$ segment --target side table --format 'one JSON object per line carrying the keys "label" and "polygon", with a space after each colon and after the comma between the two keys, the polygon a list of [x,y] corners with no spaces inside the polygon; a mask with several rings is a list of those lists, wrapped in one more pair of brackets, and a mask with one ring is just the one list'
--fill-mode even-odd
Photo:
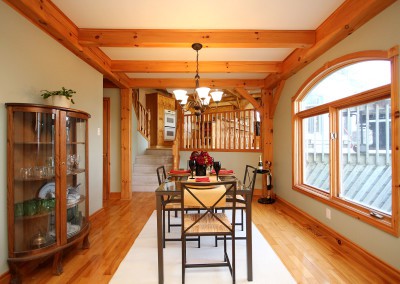
{"label": "side table", "polygon": [[276,200],[272,198],[270,192],[271,186],[272,188],[271,181],[270,179],[268,183],[268,178],[271,178],[270,174],[270,170],[257,170],[257,174],[267,175],[267,195],[266,197],[262,197],[258,199],[258,202],[262,204],[273,204],[275,201]]}

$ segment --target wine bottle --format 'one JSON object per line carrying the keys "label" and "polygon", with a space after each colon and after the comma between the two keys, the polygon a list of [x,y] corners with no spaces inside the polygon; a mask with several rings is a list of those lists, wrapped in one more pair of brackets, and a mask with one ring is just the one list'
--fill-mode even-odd
{"label": "wine bottle", "polygon": [[262,171],[263,169],[263,163],[261,157],[261,156],[260,154],[258,165],[258,170]]}

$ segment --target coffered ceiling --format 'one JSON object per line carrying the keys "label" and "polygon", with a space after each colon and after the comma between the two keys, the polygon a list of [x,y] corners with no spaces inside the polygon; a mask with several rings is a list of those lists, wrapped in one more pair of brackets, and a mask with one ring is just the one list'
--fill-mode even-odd
{"label": "coffered ceiling", "polygon": [[114,84],[122,88],[154,88],[170,90],[176,88],[194,88],[194,78],[196,67],[196,53],[190,46],[195,42],[203,43],[203,48],[199,52],[199,69],[201,85],[251,94],[262,88],[272,89],[341,40],[396,0],[205,0],[199,1],[177,0],[120,0],[116,1],[102,0],[44,0],[40,1],[4,0],[19,11],[77,55],[101,72]]}

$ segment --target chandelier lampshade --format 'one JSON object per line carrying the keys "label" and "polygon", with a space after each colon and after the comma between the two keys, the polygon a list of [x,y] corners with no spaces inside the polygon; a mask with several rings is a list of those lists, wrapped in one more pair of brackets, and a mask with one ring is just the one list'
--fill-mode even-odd
{"label": "chandelier lampshade", "polygon": [[185,105],[187,103],[188,99],[189,96],[185,94],[183,97],[183,98],[180,102],[179,101],[180,105]]}
{"label": "chandelier lampshade", "polygon": [[222,91],[213,91],[212,93],[211,91],[211,96],[214,102],[218,102],[221,101],[223,93]]}
{"label": "chandelier lampshade", "polygon": [[176,100],[182,102],[180,101],[184,101],[183,100],[186,95],[187,91],[185,90],[177,89],[179,90],[174,90],[173,92],[175,96],[175,98]]}
{"label": "chandelier lampshade", "polygon": [[200,88],[196,88],[196,91],[200,99],[206,99],[208,96],[208,94],[210,90],[210,88],[206,87],[198,87]]}
{"label": "chandelier lampshade", "polygon": [[203,100],[203,105],[207,106],[208,105],[209,105],[211,98],[212,97],[208,96]]}

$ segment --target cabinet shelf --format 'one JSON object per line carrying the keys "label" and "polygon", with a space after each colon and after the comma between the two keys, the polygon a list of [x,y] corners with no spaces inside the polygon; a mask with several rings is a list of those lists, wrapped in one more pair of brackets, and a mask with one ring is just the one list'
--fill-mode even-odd
{"label": "cabinet shelf", "polygon": [[76,175],[81,173],[85,173],[85,169],[79,168],[80,169],[67,170],[67,175]]}
{"label": "cabinet shelf", "polygon": [[46,142],[30,141],[17,141],[19,142],[15,142],[14,145],[54,145],[54,142]]}
{"label": "cabinet shelf", "polygon": [[40,177],[35,177],[21,178],[19,177],[15,178],[15,181],[22,182],[29,182],[42,181],[51,180],[55,178],[55,177],[53,174],[52,176]]}
{"label": "cabinet shelf", "polygon": [[76,205],[85,201],[86,199],[86,197],[81,195],[79,199],[74,201],[75,202],[68,203],[67,201],[67,209],[75,207]]}
{"label": "cabinet shelf", "polygon": [[18,221],[25,221],[44,217],[48,217],[49,215],[54,214],[55,211],[53,210],[51,211],[45,212],[33,215],[27,216],[23,216],[15,217],[15,220]]}

